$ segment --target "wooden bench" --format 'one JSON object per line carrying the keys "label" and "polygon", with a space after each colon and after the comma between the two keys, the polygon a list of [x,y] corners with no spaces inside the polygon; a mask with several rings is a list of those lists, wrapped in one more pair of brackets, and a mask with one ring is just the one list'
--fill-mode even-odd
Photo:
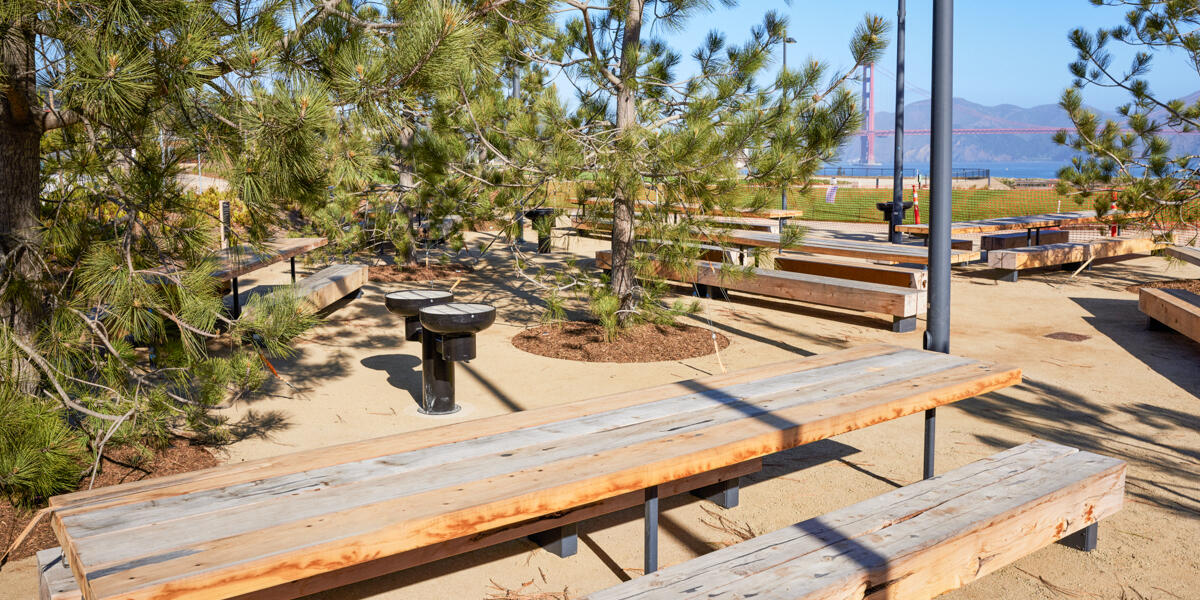
{"label": "wooden bench", "polygon": [[[773,262],[776,270],[873,283],[918,289],[927,289],[927,273],[924,269],[864,262],[855,262],[822,256],[789,253],[774,255]],[[744,252],[730,248],[707,244],[693,244],[700,250],[699,259],[720,263],[724,262],[745,265]],[[658,247],[668,242],[650,240],[638,240],[639,247],[646,251],[652,252]]]}
{"label": "wooden bench", "polygon": [[1166,249],[1166,254],[1171,257],[1200,267],[1200,248],[1185,246],[1171,246]]}
{"label": "wooden bench", "polygon": [[[656,570],[658,499],[675,482],[752,461],[773,453],[901,417],[942,406],[1020,382],[1020,370],[967,358],[888,345],[870,345],[677,383],[175,475],[53,497],[50,520],[67,562],[86,600],[211,599],[258,593],[284,599],[310,594],[556,527],[577,517],[595,517],[619,497],[639,501],[646,511],[646,571]],[[925,436],[926,461],[933,457],[932,436]]]}
{"label": "wooden bench", "polygon": [[988,255],[988,267],[1006,270],[1001,281],[1017,282],[1019,271],[1050,266],[1060,266],[1066,269],[1075,269],[1094,259],[1124,256],[1133,254],[1148,253],[1159,248],[1163,245],[1149,238],[1136,238],[1110,237],[1086,242],[1067,243],[1043,245],[992,251]]}
{"label": "wooden bench", "polygon": [[1142,287],[1139,291],[1139,310],[1148,317],[1148,328],[1153,330],[1172,329],[1200,343],[1200,295],[1180,289]]}
{"label": "wooden bench", "polygon": [[873,283],[917,289],[926,289],[928,284],[927,271],[916,268],[861,262],[853,262],[818,256],[808,256],[792,254],[779,254],[774,257],[775,269],[783,271]]}
{"label": "wooden bench", "polygon": [[[365,265],[341,264],[334,264],[296,282],[292,289],[298,298],[302,299],[305,306],[313,312],[318,312],[330,306],[339,300],[360,290],[368,281],[369,268]],[[254,305],[249,303],[253,297],[266,295],[286,288],[286,286],[270,285],[261,285],[241,293],[236,305],[245,307],[247,311],[253,310]],[[227,300],[226,304],[232,309],[232,300]]]}
{"label": "wooden bench", "polygon": [[1083,550],[1094,549],[1098,521],[1122,508],[1126,468],[1123,461],[1037,440],[933,478],[900,488],[873,499],[734,545],[584,597],[588,600],[710,599],[854,599],[925,600],[970,583],[1052,543],[1075,533]]}
{"label": "wooden bench", "polygon": [[1031,242],[1031,234],[1026,232],[1016,232],[992,234],[981,236],[981,249],[986,251],[1001,250],[1013,248],[1026,247],[1033,245],[1043,245],[1065,243],[1069,242],[1069,231],[1055,229],[1053,230],[1042,230],[1037,233],[1037,238]]}
{"label": "wooden bench", "polygon": [[[708,288],[728,289],[749,293],[865,312],[886,314],[893,317],[892,332],[907,332],[915,330],[917,316],[924,313],[926,302],[925,290],[792,272],[754,268],[750,277],[730,278],[722,269],[722,263],[707,261],[696,261],[695,275],[680,274],[669,270],[659,263],[651,261],[658,275],[665,279],[702,286],[698,291]],[[596,254],[597,267],[606,270],[611,268],[611,250],[598,250]]]}

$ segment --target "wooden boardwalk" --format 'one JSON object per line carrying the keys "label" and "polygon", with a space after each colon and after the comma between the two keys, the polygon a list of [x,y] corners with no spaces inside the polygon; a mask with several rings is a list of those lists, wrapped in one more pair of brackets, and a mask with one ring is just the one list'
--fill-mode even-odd
{"label": "wooden boardwalk", "polygon": [[[872,345],[710,377],[571,403],[51,498],[52,525],[87,600],[226,597],[283,587],[276,597],[293,597],[363,578],[353,567],[367,567],[405,555],[411,567],[430,546],[462,540],[752,460],[786,449],[982,394],[1020,382],[1020,370],[971,359],[887,345]],[[295,587],[298,579],[326,576],[320,587]]]}

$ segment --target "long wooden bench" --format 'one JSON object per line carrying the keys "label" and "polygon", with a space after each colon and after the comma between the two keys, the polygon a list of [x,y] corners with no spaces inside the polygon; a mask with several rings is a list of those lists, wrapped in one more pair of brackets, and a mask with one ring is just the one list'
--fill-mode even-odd
{"label": "long wooden bench", "polygon": [[[368,281],[369,268],[365,265],[343,264],[334,264],[296,282],[292,290],[308,309],[314,312],[318,312],[330,306],[339,300],[360,290]],[[287,286],[269,285],[261,285],[241,293],[236,304],[245,308],[243,314],[254,309],[255,304],[251,303],[252,298],[285,289]],[[227,305],[232,311],[233,301],[227,298]]]}
{"label": "long wooden bench", "polygon": [[818,256],[809,256],[793,254],[779,254],[774,257],[774,265],[777,270],[814,275],[917,289],[926,289],[928,285],[927,270],[915,268],[862,262],[853,262]]}
{"label": "long wooden bench", "polygon": [[1115,257],[1152,252],[1163,245],[1149,238],[1108,237],[1086,242],[1043,245],[992,251],[988,255],[988,266],[1006,271],[1001,281],[1017,282],[1019,271],[1052,266],[1059,266],[1070,269],[1076,268],[1093,259]]}
{"label": "long wooden bench", "polygon": [[1148,328],[1156,330],[1172,329],[1200,343],[1200,295],[1180,289],[1142,287],[1139,291],[1139,310],[1148,317]]}
{"label": "long wooden bench", "polygon": [[[264,592],[277,599],[303,596],[561,525],[571,515],[597,516],[597,506],[619,497],[639,499],[646,510],[646,548],[657,549],[657,504],[665,486],[822,439],[924,411],[996,390],[1020,382],[1020,370],[972,359],[888,345],[870,345],[688,381],[208,469],[50,498],[51,522],[68,565],[87,600],[212,599]],[[646,552],[647,572],[656,570],[655,552]],[[926,461],[933,456],[932,438],[926,435]]]}
{"label": "long wooden bench", "polygon": [[1080,549],[1091,550],[1095,546],[1097,522],[1117,512],[1123,505],[1126,465],[1123,461],[1037,440],[933,478],[903,487],[867,501],[734,545],[584,597],[588,600],[719,599],[793,600],[798,599],[849,600],[854,599],[925,600],[970,583],[1073,533],[1080,538]]}
{"label": "long wooden bench", "polygon": [[[754,268],[751,276],[740,278],[729,277],[719,262],[697,261],[695,275],[675,273],[653,260],[657,274],[665,279],[715,288],[725,289],[846,309],[893,316],[892,331],[907,332],[915,330],[917,316],[924,313],[926,302],[926,290],[782,271]],[[596,251],[597,268],[611,269],[611,250]]]}

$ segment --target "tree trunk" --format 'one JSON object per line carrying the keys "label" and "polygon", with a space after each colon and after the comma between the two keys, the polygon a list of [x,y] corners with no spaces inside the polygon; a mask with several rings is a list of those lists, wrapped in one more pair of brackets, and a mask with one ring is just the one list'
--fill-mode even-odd
{"label": "tree trunk", "polygon": [[412,242],[403,254],[396,257],[398,262],[402,262],[406,266],[415,266],[418,262],[417,242],[419,234],[414,224],[414,211],[405,201],[405,195],[415,187],[413,167],[410,161],[410,151],[414,136],[413,130],[406,128],[400,132],[397,142],[398,156],[398,175],[400,190],[399,201],[399,208],[404,216],[404,227]]}
{"label": "tree trunk", "polygon": [[[612,290],[620,300],[619,307],[620,311],[630,311],[636,308],[637,300],[634,293],[637,285],[634,270],[634,243],[636,235],[634,209],[640,179],[630,174],[630,180],[618,180],[615,190],[611,241],[612,257],[611,282]],[[637,124],[636,104],[634,93],[637,63],[636,55],[639,46],[645,0],[629,0],[623,37],[617,98],[617,119],[616,126],[619,139],[629,129]],[[628,320],[631,312],[621,312],[618,321],[623,324]],[[636,169],[624,169],[624,173],[636,173]]]}
{"label": "tree trunk", "polygon": [[[40,295],[41,272],[37,258],[42,253],[42,236],[38,219],[40,211],[40,142],[43,124],[37,106],[32,28],[11,22],[0,43],[0,65],[6,86],[0,86],[0,211],[0,282],[7,282],[8,296],[0,306],[0,317],[22,341],[31,342],[44,313],[44,303]],[[31,364],[24,362],[15,366],[18,376],[23,381],[22,388],[29,392],[38,378]]]}

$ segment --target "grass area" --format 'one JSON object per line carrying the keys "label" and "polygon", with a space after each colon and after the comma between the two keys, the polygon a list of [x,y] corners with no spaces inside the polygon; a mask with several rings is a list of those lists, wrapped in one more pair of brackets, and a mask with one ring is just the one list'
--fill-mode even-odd
{"label": "grass area", "polygon": [[[1078,205],[1073,198],[1061,195],[1052,190],[953,190],[953,220],[961,221],[1090,209],[1090,204]],[[798,189],[789,192],[788,208],[803,209],[805,219],[827,221],[860,222],[882,221],[882,214],[876,207],[876,203],[892,201],[891,189],[868,189],[839,187],[831,202],[827,200],[828,187],[815,187],[802,194]],[[550,205],[561,208],[574,208],[574,185],[559,183],[550,187]],[[739,204],[748,204],[756,194],[770,194],[772,198],[771,208],[779,207],[779,194],[747,187],[739,193]],[[918,204],[925,218],[928,214],[930,195],[928,189],[918,191]],[[907,211],[905,223],[915,223],[914,211]],[[912,200],[912,191],[905,191],[905,200]]]}

